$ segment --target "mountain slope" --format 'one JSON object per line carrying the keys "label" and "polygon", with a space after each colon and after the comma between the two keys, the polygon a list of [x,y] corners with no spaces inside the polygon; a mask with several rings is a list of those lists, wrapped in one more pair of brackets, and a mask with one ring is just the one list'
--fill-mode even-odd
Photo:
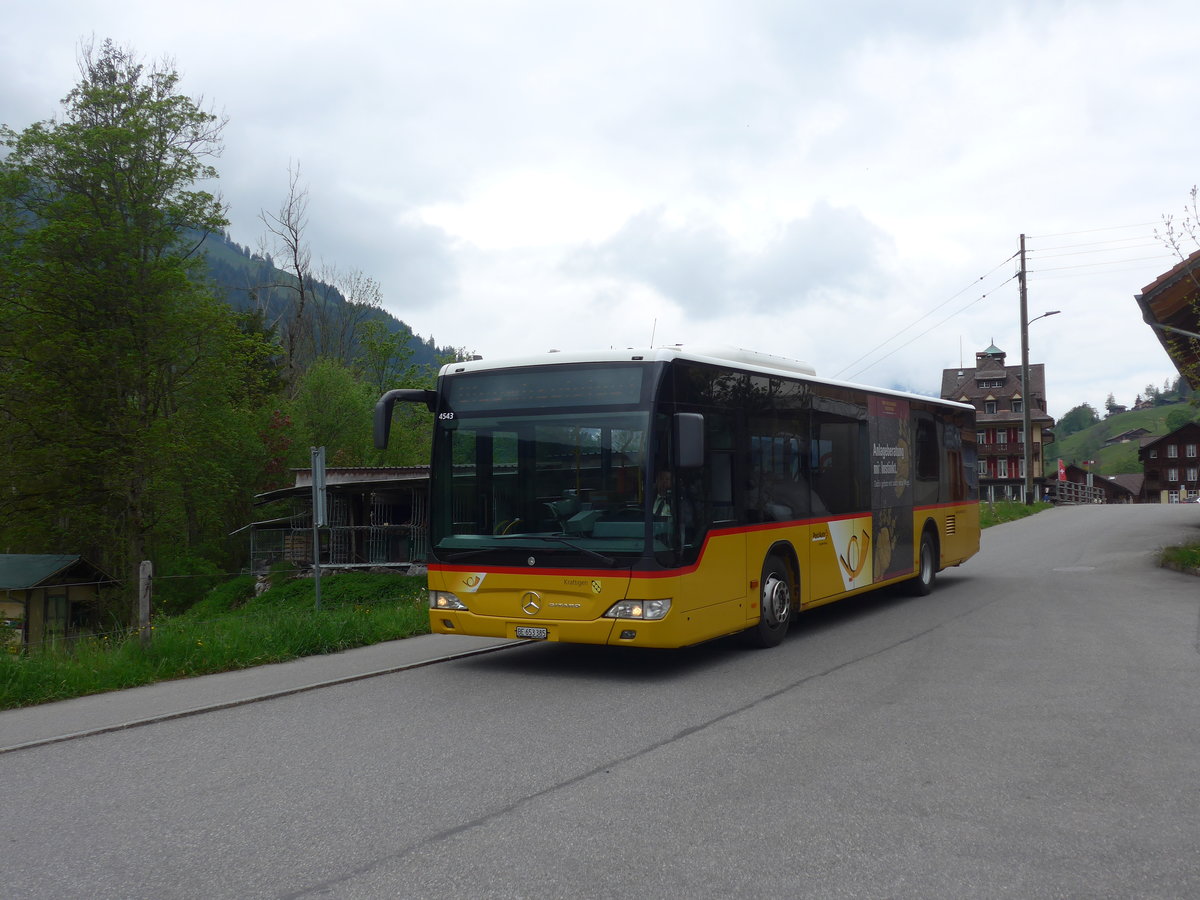
{"label": "mountain slope", "polygon": [[[273,321],[285,310],[286,292],[278,288],[271,290],[268,286],[295,283],[295,277],[276,267],[271,260],[240,246],[222,234],[209,234],[204,241],[201,252],[206,259],[208,271],[221,296],[235,309],[245,311],[265,305],[267,322]],[[412,364],[432,367],[443,357],[455,353],[455,347],[437,347],[431,339],[424,339],[414,333],[410,326],[381,308],[368,314],[367,319],[381,321],[389,333],[406,333],[410,335],[409,348],[413,351]],[[347,301],[335,287],[317,281],[314,285],[316,295],[336,307],[344,307]]]}
{"label": "mountain slope", "polygon": [[1047,447],[1045,472],[1047,476],[1055,474],[1058,460],[1079,465],[1085,460],[1095,460],[1095,465],[1089,467],[1096,474],[1110,475],[1140,472],[1142,467],[1137,458],[1139,441],[1135,439],[1128,442],[1105,447],[1103,442],[1110,437],[1139,428],[1146,428],[1152,435],[1164,435],[1170,430],[1165,422],[1173,410],[1185,410],[1193,420],[1200,420],[1200,408],[1183,401],[1113,415],[1086,429],[1056,441]]}

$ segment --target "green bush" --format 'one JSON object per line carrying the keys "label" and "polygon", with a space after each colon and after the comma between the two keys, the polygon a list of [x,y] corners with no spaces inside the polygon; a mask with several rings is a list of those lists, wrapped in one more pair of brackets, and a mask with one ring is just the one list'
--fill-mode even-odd
{"label": "green bush", "polygon": [[220,570],[211,561],[194,556],[187,555],[163,560],[154,573],[154,601],[156,612],[167,615],[174,615],[184,612],[207,595],[221,580]]}
{"label": "green bush", "polygon": [[192,619],[207,619],[229,612],[243,605],[254,596],[255,579],[248,575],[234,578],[212,588],[205,597],[192,605],[185,615]]}

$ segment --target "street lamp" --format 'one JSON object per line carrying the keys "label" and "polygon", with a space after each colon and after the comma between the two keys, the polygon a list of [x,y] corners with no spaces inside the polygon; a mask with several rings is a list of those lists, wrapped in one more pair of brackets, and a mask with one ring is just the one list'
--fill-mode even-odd
{"label": "street lamp", "polygon": [[1031,422],[1031,392],[1029,384],[1029,363],[1028,326],[1034,322],[1046,317],[1059,314],[1060,310],[1048,311],[1031,320],[1027,320],[1027,299],[1024,281],[1022,277],[1020,294],[1022,370],[1021,382],[1022,396],[1023,423],[1024,495],[1026,504],[1031,505],[1034,501],[1032,490],[1032,474],[1031,447],[1032,443]]}

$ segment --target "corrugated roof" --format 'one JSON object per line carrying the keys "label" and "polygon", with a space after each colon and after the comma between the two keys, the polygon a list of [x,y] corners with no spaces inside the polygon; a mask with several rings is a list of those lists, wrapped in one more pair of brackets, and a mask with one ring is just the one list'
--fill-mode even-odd
{"label": "corrugated roof", "polygon": [[[366,492],[386,489],[390,487],[409,487],[429,482],[429,466],[403,469],[378,469],[340,470],[361,472],[364,476],[350,479],[331,479],[327,477],[326,487],[328,492]],[[311,495],[311,470],[295,470],[297,474],[297,482],[304,481],[292,487],[265,492],[255,495],[253,503],[256,507],[289,497],[303,497]],[[409,474],[387,475],[388,472],[406,472]],[[374,477],[369,476],[371,472],[380,473]]]}
{"label": "corrugated roof", "polygon": [[0,554],[0,590],[18,590],[32,588],[81,561],[81,557],[73,555],[29,554]]}

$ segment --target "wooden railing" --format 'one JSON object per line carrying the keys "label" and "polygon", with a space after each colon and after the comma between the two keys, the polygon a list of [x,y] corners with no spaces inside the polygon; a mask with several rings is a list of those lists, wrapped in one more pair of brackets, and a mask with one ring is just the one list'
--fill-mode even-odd
{"label": "wooden railing", "polygon": [[1057,481],[1055,499],[1057,503],[1083,504],[1081,503],[1100,504],[1106,503],[1106,497],[1100,488],[1070,481]]}

